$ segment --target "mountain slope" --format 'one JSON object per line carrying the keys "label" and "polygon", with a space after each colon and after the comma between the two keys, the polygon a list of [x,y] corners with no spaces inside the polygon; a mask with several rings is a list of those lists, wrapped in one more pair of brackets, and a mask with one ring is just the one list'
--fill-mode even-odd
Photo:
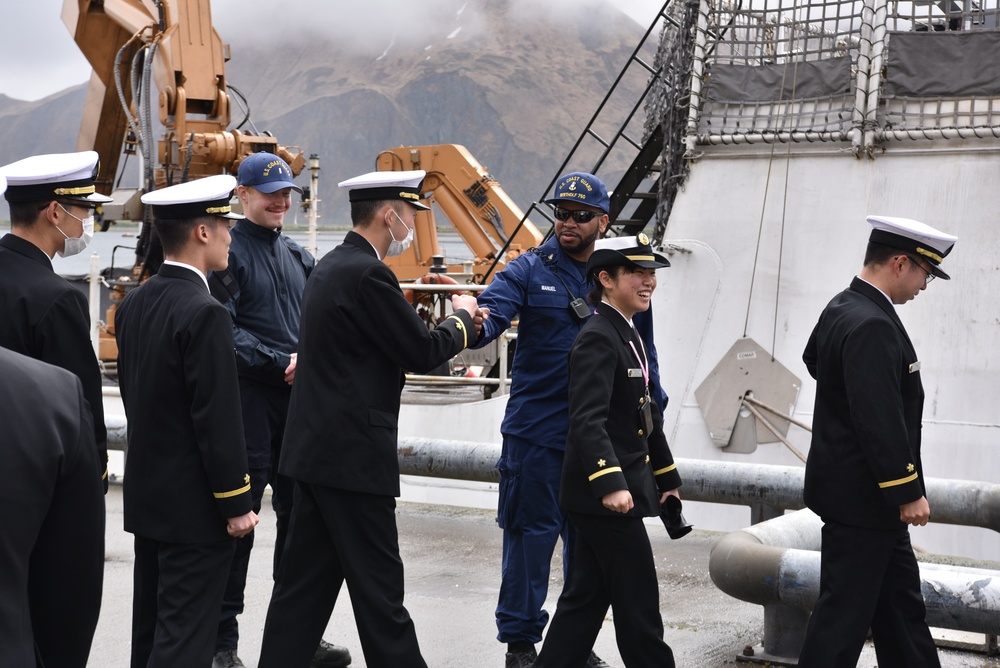
{"label": "mountain slope", "polygon": [[[644,30],[609,4],[589,5],[585,12],[565,11],[565,4],[532,8],[520,0],[487,0],[468,10],[468,4],[455,0],[452,12],[443,12],[431,26],[415,34],[374,31],[369,39],[345,39],[319,35],[266,41],[240,30],[222,37],[231,43],[232,58],[227,65],[227,81],[249,98],[252,115],[244,130],[271,131],[281,142],[321,156],[320,191],[325,224],[347,224],[346,198],[336,190],[335,183],[373,168],[379,151],[393,146],[453,143],[465,145],[523,208],[540,196],[627,59]],[[86,87],[76,87],[37,102],[19,102],[0,97],[0,165],[32,153],[74,150]],[[617,96],[611,105],[622,118],[641,91],[637,87],[633,95]],[[237,124],[244,116],[234,104],[233,121]],[[568,169],[589,169],[592,164],[572,164]]]}

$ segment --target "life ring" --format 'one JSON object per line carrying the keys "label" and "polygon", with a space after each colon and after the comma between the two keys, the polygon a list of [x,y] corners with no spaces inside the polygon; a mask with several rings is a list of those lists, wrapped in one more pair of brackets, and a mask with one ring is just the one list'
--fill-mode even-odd
{"label": "life ring", "polygon": [[[423,291],[417,291],[410,289],[406,289],[403,293],[408,302],[415,306],[420,305],[429,306],[434,299],[436,293]],[[458,285],[457,281],[453,278],[445,274],[437,273],[429,273],[414,281],[415,284],[432,285]],[[469,294],[468,292],[462,291],[449,292],[449,295],[460,294]]]}

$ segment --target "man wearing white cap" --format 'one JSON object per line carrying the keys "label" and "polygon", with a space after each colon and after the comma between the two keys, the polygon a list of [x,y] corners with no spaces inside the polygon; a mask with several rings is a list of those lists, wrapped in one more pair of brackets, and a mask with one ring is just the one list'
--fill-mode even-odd
{"label": "man wearing white cap", "polygon": [[107,490],[107,452],[100,369],[91,341],[88,304],[83,294],[54,272],[51,260],[55,255],[68,256],[82,252],[90,242],[94,229],[94,208],[112,199],[97,193],[94,184],[98,171],[98,155],[94,150],[74,153],[37,155],[0,167],[0,175],[6,178],[7,189],[4,195],[10,206],[11,232],[0,239],[0,313],[0,346],[69,370],[80,378],[92,414],[99,459],[103,464],[101,473]]}
{"label": "man wearing white cap", "polygon": [[[104,489],[100,475],[107,462],[98,459],[90,409],[83,395],[80,379],[70,372],[0,346],[0,424],[4,425],[0,462],[5,477],[0,502],[18,511],[7,514],[0,538],[0,657],[2,667],[33,668],[41,663],[77,668],[86,666],[99,615],[102,593],[104,550]],[[6,189],[6,178],[0,175],[0,194]]]}
{"label": "man wearing white cap", "polygon": [[425,668],[412,621],[403,604],[403,575],[395,517],[395,497],[399,495],[397,424],[404,370],[423,374],[454,356],[474,341],[483,317],[473,296],[453,296],[454,313],[430,331],[404,297],[395,275],[381,259],[401,253],[412,240],[416,211],[428,208],[419,201],[424,171],[369,173],[338,184],[349,191],[353,229],[341,244],[318,263],[307,284],[303,301],[297,366],[279,472],[295,480],[295,499],[285,548],[267,615],[259,668],[307,666],[346,580],[367,666]]}
{"label": "man wearing white cap", "polygon": [[237,180],[221,174],[143,194],[142,202],[153,207],[154,224],[166,257],[157,274],[127,295],[117,310],[115,321],[119,350],[118,367],[122,398],[127,416],[129,450],[125,469],[124,527],[135,536],[132,644],[131,666],[211,666],[222,599],[237,539],[249,534],[258,521],[252,505],[229,312],[210,295],[206,274],[227,267],[230,220],[242,217],[231,213],[230,200]]}
{"label": "man wearing white cap", "polygon": [[[242,160],[237,173],[237,191],[245,217],[232,228],[228,269],[208,276],[213,294],[225,305],[231,316],[254,512],[259,512],[265,487],[270,485],[277,530],[273,556],[273,573],[278,571],[292,505],[293,484],[287,477],[276,475],[295,370],[302,296],[306,281],[314,266],[313,256],[281,231],[294,189],[300,193],[290,166],[276,154],[258,151]],[[254,533],[237,543],[223,602],[212,668],[238,668],[245,665],[238,655],[239,630],[237,616],[244,611],[244,592]],[[348,649],[321,641],[311,663],[312,668],[342,668],[352,662]]]}
{"label": "man wearing white cap", "polygon": [[921,462],[921,422],[924,396],[919,359],[894,307],[912,299],[936,277],[950,279],[940,266],[958,238],[914,220],[880,216],[867,217],[872,228],[863,268],[848,288],[827,304],[809,340],[802,359],[817,383],[812,442],[806,467],[804,497],[807,506],[823,519],[820,596],[810,619],[798,665],[813,668],[855,666],[870,627],[880,668],[936,668],[941,665],[926,622],[918,568],[909,538],[908,525],[924,526],[930,517]]}

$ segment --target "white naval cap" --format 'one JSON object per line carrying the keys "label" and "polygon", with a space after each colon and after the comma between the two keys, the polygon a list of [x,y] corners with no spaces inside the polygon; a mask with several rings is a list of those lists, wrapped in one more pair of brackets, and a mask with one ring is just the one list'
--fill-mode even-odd
{"label": "white naval cap", "polygon": [[110,197],[96,193],[95,183],[99,170],[99,154],[93,150],[82,152],[36,155],[0,167],[0,174],[6,178],[7,189],[4,195],[8,202],[15,203],[46,201],[57,199],[73,200],[85,205],[91,204],[95,205],[112,201]]}
{"label": "white naval cap", "polygon": [[5,192],[7,185],[6,179],[4,176],[0,175],[0,194],[3,194]]}
{"label": "white naval cap", "polygon": [[666,257],[652,250],[649,239],[644,233],[633,236],[611,237],[597,240],[587,264],[588,275],[601,268],[619,266],[635,266],[654,269],[671,266]]}
{"label": "white naval cap", "polygon": [[426,174],[425,170],[411,170],[409,171],[378,171],[357,176],[339,183],[339,187],[349,189],[349,198],[351,202],[362,201],[402,200],[419,209],[426,210],[431,208],[420,202],[420,188]]}
{"label": "white naval cap", "polygon": [[211,215],[235,220],[244,219],[243,215],[232,213],[230,200],[237,185],[237,179],[231,175],[214,175],[153,191],[142,195],[141,200],[144,204],[152,205],[154,219],[166,220],[188,219]]}
{"label": "white naval cap", "polygon": [[943,260],[951,251],[958,238],[934,228],[922,222],[906,218],[871,215],[865,219],[873,227],[869,240],[870,242],[885,245],[923,257],[931,265],[933,274],[946,280],[951,277],[939,267]]}

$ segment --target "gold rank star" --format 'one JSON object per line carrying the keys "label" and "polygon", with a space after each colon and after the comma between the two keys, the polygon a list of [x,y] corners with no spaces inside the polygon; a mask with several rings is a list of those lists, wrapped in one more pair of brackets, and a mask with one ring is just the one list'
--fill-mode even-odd
{"label": "gold rank star", "polygon": [[908,472],[912,473],[915,469],[915,466],[911,463],[909,463],[906,468],[907,472]]}
{"label": "gold rank star", "polygon": [[244,483],[247,484],[250,482],[250,476],[247,474],[245,474],[244,479]]}
{"label": "gold rank star", "polygon": [[605,467],[606,463],[607,462],[603,459],[599,459],[597,463],[597,465],[601,468]]}

